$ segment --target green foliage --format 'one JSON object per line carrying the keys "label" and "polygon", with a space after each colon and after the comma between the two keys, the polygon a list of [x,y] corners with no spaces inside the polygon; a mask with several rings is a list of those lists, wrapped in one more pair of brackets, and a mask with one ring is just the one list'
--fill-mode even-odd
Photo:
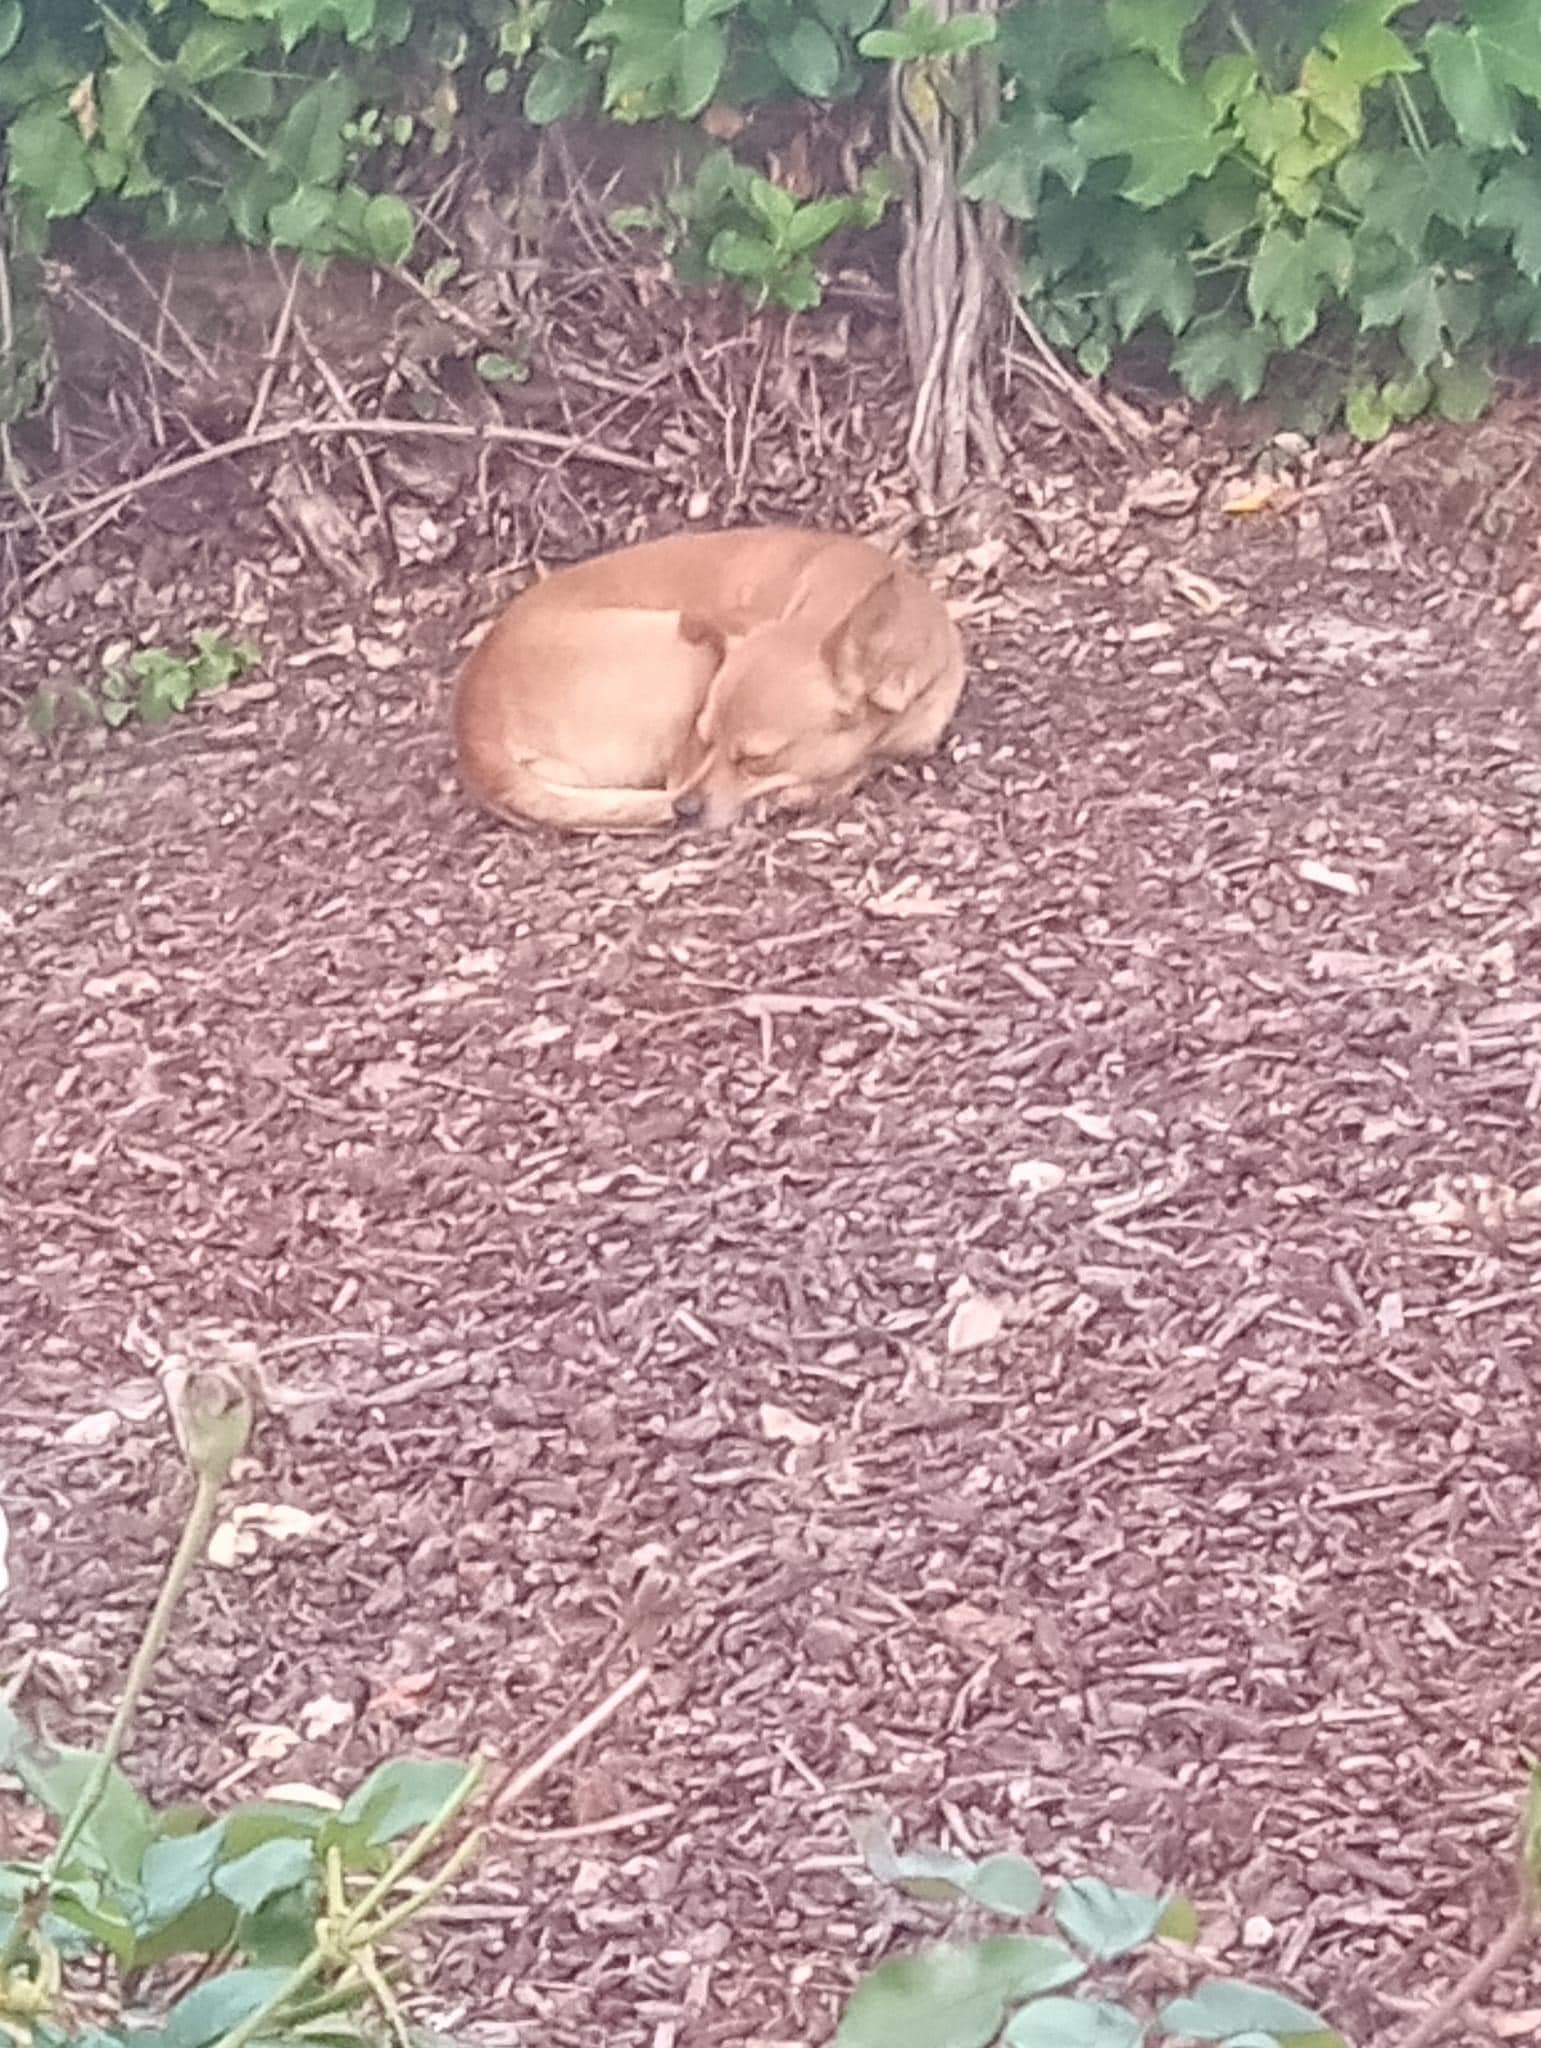
{"label": "green foliage", "polygon": [[163,723],[250,670],[259,659],[257,647],[249,641],[230,642],[215,632],[194,633],[192,654],[178,654],[161,647],[140,648],[104,669],[94,691],[72,684],[50,684],[41,689],[29,708],[29,721],[37,732],[50,733],[70,708],[85,718],[116,728],[135,718],[150,724]]}
{"label": "green foliage", "polygon": [[[1468,420],[1490,401],[1494,352],[1541,341],[1541,9],[1528,0],[1290,0],[1015,0],[998,19],[901,0],[0,0],[0,111],[7,190],[20,240],[37,248],[48,225],[94,207],[129,216],[152,236],[225,239],[390,265],[411,260],[417,223],[399,192],[412,150],[443,151],[478,97],[540,126],[595,111],[619,122],[697,121],[720,109],[795,97],[822,106],[878,89],[894,64],[925,104],[947,106],[965,59],[998,65],[1002,110],[965,165],[964,191],[1022,224],[1021,292],[1041,332],[1097,375],[1136,337],[1163,349],[1188,393],[1255,395],[1290,353],[1310,348],[1309,425],[1337,416],[1368,440],[1420,409]],[[754,172],[711,156],[691,184],[625,219],[660,231],[683,279],[734,282],[753,306],[811,307],[819,298],[816,254],[834,232],[875,222],[886,195],[871,178],[858,193],[801,201]],[[43,390],[45,348],[17,331],[0,363],[0,428],[25,415]],[[484,356],[478,368],[490,381],[518,376],[518,357]]]}
{"label": "green foliage", "polygon": [[692,284],[726,277],[737,284],[753,307],[771,303],[797,311],[819,304],[822,290],[813,259],[830,238],[847,227],[868,227],[881,217],[889,195],[880,175],[870,174],[858,192],[803,201],[741,164],[723,148],[706,156],[693,179],[675,189],[660,207],[616,210],[610,223],[620,229],[658,232],[681,280]]}
{"label": "green foliage", "polygon": [[1466,0],[1462,19],[1424,24],[1407,0],[1318,0],[1298,8],[1235,7],[1219,0],[1019,0],[1000,24],[1004,119],[982,138],[965,170],[964,191],[1023,222],[1022,293],[1046,337],[1098,371],[1135,335],[1164,337],[1176,375],[1195,398],[1226,388],[1252,398],[1278,358],[1311,342],[1324,356],[1312,365],[1312,404],[1370,440],[1422,409],[1471,420],[1491,402],[1493,344],[1541,339],[1541,11],[1524,0]]}
{"label": "green foliage", "polygon": [[[317,2042],[359,2048],[381,2038],[377,2013],[396,2043],[409,2038],[392,1983],[401,1966],[383,1945],[437,1896],[474,1854],[479,1838],[468,1837],[425,1882],[418,1875],[480,1786],[481,1770],[445,1760],[394,1760],[383,1764],[338,1808],[305,1799],[251,1801],[214,1816],[197,1807],[152,1808],[117,1763],[131,1716],[165,1640],[175,1602],[203,1550],[232,1460],[248,1441],[253,1411],[249,1392],[232,1367],[203,1367],[169,1392],[182,1453],[197,1483],[187,1520],[102,1751],[57,1748],[32,1736],[7,1700],[0,1700],[0,1765],[55,1825],[46,1856],[0,1860],[0,2038],[19,2048],[227,2048],[258,2037],[271,2048]],[[94,1963],[92,2009],[102,2007],[102,1963],[111,1962],[140,2020],[157,2006],[158,1967],[175,1963],[168,2004],[153,2023],[74,2028],[65,1966],[81,1959]]]}
{"label": "green foliage", "polygon": [[[1056,1886],[1049,1909],[1057,1931],[959,1938],[881,1963],[858,1983],[841,2019],[835,2048],[1123,2048],[1140,2048],[1165,2038],[1229,2043],[1231,2048],[1345,2048],[1320,2015],[1266,1987],[1213,1978],[1155,2008],[1134,1992],[1122,1998],[1108,1966],[1129,1959],[1154,1938],[1188,1945],[1198,1937],[1197,1916],[1181,1896],[1137,1893],[1088,1876]],[[976,1861],[937,1851],[894,1852],[883,1829],[862,1829],[864,1850],[874,1875],[919,1899],[986,1908],[1022,1921],[1040,1910],[1048,1888],[1033,1863],[1012,1854]]]}

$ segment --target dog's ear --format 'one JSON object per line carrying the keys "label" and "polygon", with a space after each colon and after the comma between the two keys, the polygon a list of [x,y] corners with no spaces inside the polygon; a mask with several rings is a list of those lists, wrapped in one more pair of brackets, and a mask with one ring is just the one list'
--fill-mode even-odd
{"label": "dog's ear", "polygon": [[905,595],[898,570],[891,570],[872,586],[826,638],[823,652],[841,698],[852,710],[864,700],[886,715],[896,715],[908,708],[922,687],[923,677],[915,661],[914,634],[905,632]]}

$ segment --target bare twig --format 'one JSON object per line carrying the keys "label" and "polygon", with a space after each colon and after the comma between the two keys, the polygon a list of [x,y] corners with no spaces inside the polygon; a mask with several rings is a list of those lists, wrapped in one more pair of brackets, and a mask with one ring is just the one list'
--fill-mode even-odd
{"label": "bare twig", "polygon": [[[361,440],[350,436],[348,446],[357,463],[365,491],[376,517],[384,543],[393,558],[399,560],[399,554],[384,500],[367,447]],[[350,416],[352,409],[348,397],[333,367],[321,354],[304,323],[295,321],[296,332],[312,363],[334,400],[341,415]]]}
{"label": "bare twig", "polygon": [[642,1664],[564,1734],[551,1743],[527,1765],[513,1771],[490,1795],[489,1810],[494,1815],[521,1799],[560,1762],[608,1721],[637,1693],[651,1682],[652,1671]]}
{"label": "bare twig", "polygon": [[1489,1947],[1440,2004],[1429,2013],[1408,2034],[1400,2048],[1430,2048],[1529,1941],[1535,1925],[1535,1902],[1526,1886],[1506,1922]]}
{"label": "bare twig", "polygon": [[301,274],[302,260],[297,253],[292,264],[285,294],[266,355],[264,367],[244,429],[245,434],[251,435],[257,432],[266,409],[293,319],[295,302]]}
{"label": "bare twig", "polygon": [[655,477],[653,466],[632,454],[588,440],[524,427],[490,425],[478,426],[372,418],[304,419],[271,426],[174,460],[47,517],[46,524],[98,515],[24,578],[23,589],[31,588],[78,552],[131,498],[223,459],[293,440],[311,440],[357,435],[416,437],[500,443],[551,450],[564,459],[578,458],[618,470]]}

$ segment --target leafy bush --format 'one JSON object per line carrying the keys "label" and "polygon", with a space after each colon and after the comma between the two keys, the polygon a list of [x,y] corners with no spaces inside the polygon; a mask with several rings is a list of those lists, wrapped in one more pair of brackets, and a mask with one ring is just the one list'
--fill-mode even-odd
{"label": "leafy bush", "polygon": [[[963,189],[1022,224],[1020,290],[1039,329],[1096,376],[1134,339],[1161,348],[1188,393],[1256,395],[1269,375],[1307,429],[1341,416],[1367,441],[1428,410],[1470,420],[1491,401],[1495,350],[1541,341],[1541,9],[1525,0],[1226,0],[1016,0],[993,40],[1003,107],[967,163]],[[878,85],[894,63],[930,104],[948,103],[960,58],[991,40],[994,19],[869,0],[0,0],[0,101],[9,194],[31,248],[47,224],[96,204],[128,211],[152,236],[222,238],[397,264],[413,252],[415,217],[399,192],[408,147],[446,148],[468,99],[541,126],[587,110],[624,122],[701,119],[714,106],[798,98],[826,106]],[[875,219],[878,187],[799,202],[747,168],[714,160],[693,186],[632,220],[660,227],[684,277],[734,280],[754,302],[806,307],[818,297],[814,258],[831,231]],[[16,341],[0,371],[0,422],[20,416],[37,387]]]}
{"label": "leafy bush", "polygon": [[792,194],[739,163],[724,149],[709,153],[692,178],[654,207],[620,209],[611,216],[611,225],[621,229],[644,229],[658,233],[681,281],[698,284],[722,277],[736,281],[753,307],[773,303],[791,309],[811,308],[822,296],[813,256],[832,236],[845,228],[871,226],[882,216],[889,194],[881,175],[871,173],[858,193],[822,197],[800,203]]}
{"label": "leafy bush", "polygon": [[[1164,329],[1177,375],[1194,397],[1226,386],[1250,398],[1283,353],[1312,348],[1307,425],[1322,425],[1342,407],[1353,430],[1367,440],[1431,407],[1450,419],[1473,419],[1491,400],[1491,345],[1541,340],[1541,8],[1522,0],[1467,0],[1462,19],[1432,23],[1416,38],[1393,25],[1411,0],[1313,0],[1296,8],[1216,5],[1210,0],[1027,0],[1004,18],[997,46],[1007,97],[1003,121],[979,142],[964,187],[1026,224],[1021,288],[1045,335],[1097,375],[1134,335]],[[1331,341],[1342,373],[1323,377],[1319,341]]]}
{"label": "leafy bush", "polygon": [[1190,1944],[1199,1932],[1193,1908],[1178,1895],[1144,1895],[1089,1876],[1057,1885],[1045,1914],[1047,1887],[1037,1867],[1025,1858],[1007,1853],[976,1861],[931,1850],[895,1854],[885,1835],[874,1831],[864,1843],[873,1874],[917,1898],[984,1910],[1027,1929],[1036,1919],[1045,1929],[959,1939],[882,1962],[859,1983],[842,2017],[835,2048],[1098,2048],[1136,2048],[1164,2037],[1230,2044],[1230,2048],[1345,2048],[1324,2019],[1296,2001],[1267,1988],[1213,1977],[1160,2002],[1132,1988],[1119,1997],[1118,1971],[1154,1940]]}

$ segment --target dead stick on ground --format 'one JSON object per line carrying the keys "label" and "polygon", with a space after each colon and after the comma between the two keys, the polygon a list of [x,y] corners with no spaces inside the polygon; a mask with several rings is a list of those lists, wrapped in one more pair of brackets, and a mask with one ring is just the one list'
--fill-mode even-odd
{"label": "dead stick on ground", "polygon": [[[265,412],[291,326],[303,259],[297,254],[292,265],[286,291],[266,355],[266,363],[243,431],[248,436],[256,433]],[[276,267],[276,252],[273,259]]]}
{"label": "dead stick on ground", "polygon": [[492,425],[472,427],[453,424],[365,418],[296,421],[268,427],[171,461],[47,518],[46,523],[99,515],[23,579],[23,589],[30,589],[79,551],[128,500],[150,489],[232,456],[295,439],[305,440],[354,435],[408,436],[503,443],[550,450],[565,458],[575,457],[651,478],[658,474],[650,463],[623,451],[575,437],[535,429]]}
{"label": "dead stick on ground", "polygon": [[494,1816],[523,1797],[562,1760],[585,1741],[652,1680],[652,1671],[645,1665],[635,1670],[570,1729],[550,1744],[527,1765],[512,1772],[490,1795],[487,1809]]}
{"label": "dead stick on ground", "polygon": [[1400,2048],[1430,2048],[1527,1942],[1533,1932],[1536,1908],[1528,1892],[1517,1902],[1506,1923],[1485,1952],[1434,2011],[1417,2024],[1402,2043]]}

